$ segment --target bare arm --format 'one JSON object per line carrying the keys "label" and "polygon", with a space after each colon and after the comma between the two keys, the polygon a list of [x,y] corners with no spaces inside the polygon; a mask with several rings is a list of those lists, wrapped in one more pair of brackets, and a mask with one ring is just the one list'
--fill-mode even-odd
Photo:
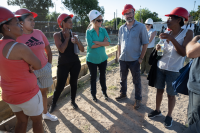
{"label": "bare arm", "polygon": [[51,45],[47,45],[46,47],[45,45],[45,51],[46,53],[48,58],[48,62],[51,63],[52,63],[52,52],[50,46]]}
{"label": "bare arm", "polygon": [[119,58],[121,54],[121,45],[118,45],[118,60],[119,62]]}
{"label": "bare arm", "polygon": [[95,48],[102,47],[100,45],[96,44],[94,44],[94,46],[93,44],[91,48]]}
{"label": "bare arm", "polygon": [[156,31],[154,31],[151,35],[149,39],[149,42],[150,44],[156,35]]}
{"label": "bare arm", "polygon": [[200,35],[196,36],[191,40],[193,41],[190,41],[186,47],[186,51],[187,57],[191,58],[195,58],[200,57],[200,43],[196,42],[200,39]]}
{"label": "bare arm", "polygon": [[65,39],[64,43],[62,43],[60,37],[61,39],[60,34],[61,33],[58,33],[54,34],[54,41],[56,46],[61,53],[65,53],[64,52],[68,46],[68,44],[70,37],[66,38]]}
{"label": "bare arm", "polygon": [[29,47],[23,44],[20,44],[18,48],[20,55],[21,58],[30,65],[31,65],[34,70],[38,70],[41,69],[42,65],[41,67],[41,63],[40,61],[32,51]]}
{"label": "bare arm", "polygon": [[144,44],[142,47],[142,51],[140,57],[140,59],[143,59],[145,55],[148,45],[149,44]]}

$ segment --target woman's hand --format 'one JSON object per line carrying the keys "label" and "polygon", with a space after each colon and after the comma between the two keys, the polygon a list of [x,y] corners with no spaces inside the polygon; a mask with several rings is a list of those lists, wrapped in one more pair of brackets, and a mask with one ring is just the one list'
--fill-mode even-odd
{"label": "woman's hand", "polygon": [[103,42],[108,42],[108,39],[109,38],[105,37]]}
{"label": "woman's hand", "polygon": [[32,66],[33,65],[29,65],[29,72],[32,73],[34,72],[34,70]]}
{"label": "woman's hand", "polygon": [[158,43],[156,46],[156,49],[157,51],[161,49],[161,47]]}
{"label": "woman's hand", "polygon": [[169,34],[165,33],[162,33],[158,36],[162,39],[168,39],[166,40],[170,41],[175,38]]}
{"label": "woman's hand", "polygon": [[70,29],[65,28],[64,33],[63,31],[65,39],[68,38],[70,38]]}

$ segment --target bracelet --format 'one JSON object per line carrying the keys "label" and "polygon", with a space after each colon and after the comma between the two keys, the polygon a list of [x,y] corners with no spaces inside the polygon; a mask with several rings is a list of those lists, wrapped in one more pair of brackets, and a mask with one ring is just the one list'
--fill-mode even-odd
{"label": "bracelet", "polygon": [[139,59],[143,60],[141,57]]}

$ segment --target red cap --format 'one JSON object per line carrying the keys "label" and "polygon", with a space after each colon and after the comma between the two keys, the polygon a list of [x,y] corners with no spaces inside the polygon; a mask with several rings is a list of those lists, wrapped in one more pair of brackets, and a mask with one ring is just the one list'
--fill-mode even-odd
{"label": "red cap", "polygon": [[63,20],[69,16],[72,18],[73,18],[73,14],[67,15],[69,14],[64,13],[62,14],[60,14],[57,19],[57,22],[60,28],[62,28],[61,24]]}
{"label": "red cap", "polygon": [[182,7],[178,7],[176,8],[170,12],[171,13],[164,16],[171,16],[175,15],[180,17],[185,18],[185,21],[188,21],[189,15],[188,11],[184,8]]}
{"label": "red cap", "polygon": [[21,17],[21,15],[14,15],[11,11],[4,7],[0,6],[0,24],[2,24],[10,20],[15,17]]}
{"label": "red cap", "polygon": [[126,4],[124,7],[123,12],[122,10],[122,15],[124,15],[129,9],[133,9],[135,13],[135,8],[130,4]]}
{"label": "red cap", "polygon": [[38,13],[32,12],[30,10],[23,8],[18,10],[15,12],[15,15],[25,15],[29,13],[33,15],[34,19],[35,18],[39,15],[36,14]]}

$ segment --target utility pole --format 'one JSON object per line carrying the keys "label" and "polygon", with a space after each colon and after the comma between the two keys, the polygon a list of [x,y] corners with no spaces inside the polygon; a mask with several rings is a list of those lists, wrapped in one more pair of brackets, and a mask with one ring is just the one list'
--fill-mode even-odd
{"label": "utility pole", "polygon": [[116,31],[117,29],[117,9],[116,11]]}
{"label": "utility pole", "polygon": [[141,23],[141,5],[140,8],[140,20],[139,20]]}
{"label": "utility pole", "polygon": [[[115,11],[114,13],[114,22],[115,20]],[[115,29],[115,25],[114,23],[113,29]]]}
{"label": "utility pole", "polygon": [[193,12],[195,8],[196,1],[194,1],[194,5]]}

